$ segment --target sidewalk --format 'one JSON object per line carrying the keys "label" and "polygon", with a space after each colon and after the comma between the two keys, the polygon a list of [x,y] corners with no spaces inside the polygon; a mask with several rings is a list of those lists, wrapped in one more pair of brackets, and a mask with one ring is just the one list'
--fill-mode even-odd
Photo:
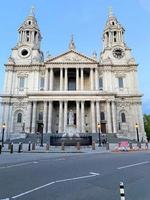
{"label": "sidewalk", "polygon": [[[149,151],[150,149],[150,144],[148,144],[148,150],[145,145],[146,144],[141,144],[141,148],[139,148],[138,149],[137,144],[132,144],[132,149],[129,148],[129,147],[125,149],[123,148],[118,147],[118,145],[116,142],[115,144],[113,143],[109,144],[109,150],[107,150],[105,146],[99,147],[97,143],[95,146],[95,150],[92,149],[92,146],[80,146],[79,150],[78,148],[77,150],[77,146],[65,146],[63,151],[61,146],[48,146],[46,145],[48,144],[44,143],[42,148],[40,145],[41,144],[35,144],[35,146],[34,148],[32,144],[30,144],[30,150],[29,148],[29,144],[22,144],[22,148],[20,154],[21,152],[26,153],[109,153],[114,152],[112,153],[121,152],[126,152],[143,151]],[[10,153],[10,149],[8,148],[8,144],[5,144],[3,148],[2,149],[2,153],[5,152],[6,152]],[[19,144],[13,144],[13,152],[18,152],[19,146]]]}
{"label": "sidewalk", "polygon": [[[23,143],[21,152],[26,153],[109,153],[110,151],[111,150],[106,150],[106,147],[98,147],[97,143],[95,149],[96,150],[92,150],[92,146],[80,146],[80,147],[79,151],[76,146],[65,146],[63,151],[61,146],[50,146],[48,151],[48,148],[46,144],[43,144],[43,147],[39,146],[41,145],[35,145],[35,150],[32,149],[34,149],[31,143],[30,150],[29,152],[29,144],[24,144]],[[8,144],[5,144],[3,148],[2,149],[2,153],[5,152],[10,152],[10,149],[8,149]],[[18,152],[19,144],[13,144],[13,152]]]}

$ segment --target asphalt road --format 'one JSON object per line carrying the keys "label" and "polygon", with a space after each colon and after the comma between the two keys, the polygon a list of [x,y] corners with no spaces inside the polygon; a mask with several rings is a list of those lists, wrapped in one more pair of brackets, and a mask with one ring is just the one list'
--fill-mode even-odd
{"label": "asphalt road", "polygon": [[6,154],[0,155],[0,199],[35,200],[107,200],[120,200],[119,185],[121,180],[124,183],[126,199],[129,200],[150,200],[150,152],[143,152],[137,153],[133,153],[125,153],[83,154],[85,153],[79,154],[12,154],[14,155]]}

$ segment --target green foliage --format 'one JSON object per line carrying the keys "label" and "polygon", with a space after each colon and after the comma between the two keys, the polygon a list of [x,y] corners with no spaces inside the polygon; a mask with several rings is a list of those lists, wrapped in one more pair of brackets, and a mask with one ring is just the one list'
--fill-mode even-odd
{"label": "green foliage", "polygon": [[144,125],[146,134],[149,139],[150,139],[150,115],[146,115],[145,113],[144,118]]}

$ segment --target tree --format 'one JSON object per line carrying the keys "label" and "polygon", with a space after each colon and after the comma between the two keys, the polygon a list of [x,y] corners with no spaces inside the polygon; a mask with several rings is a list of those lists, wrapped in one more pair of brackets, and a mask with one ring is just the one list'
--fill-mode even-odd
{"label": "tree", "polygon": [[148,139],[150,140],[150,115],[148,115],[144,114],[144,125],[146,134]]}

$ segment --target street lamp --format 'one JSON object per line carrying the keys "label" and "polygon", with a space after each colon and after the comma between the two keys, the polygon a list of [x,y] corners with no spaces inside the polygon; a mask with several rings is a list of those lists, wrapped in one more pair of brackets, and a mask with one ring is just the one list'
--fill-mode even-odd
{"label": "street lamp", "polygon": [[41,133],[41,145],[39,146],[43,147],[43,130],[44,124],[42,124],[41,127],[42,128]]}
{"label": "street lamp", "polygon": [[137,123],[135,125],[137,136],[137,140],[139,143],[139,136],[138,127],[139,127]]}
{"label": "street lamp", "polygon": [[3,123],[2,128],[2,147],[4,147],[4,134],[6,126],[5,123]]}
{"label": "street lamp", "polygon": [[99,148],[101,145],[101,124],[99,123],[98,122],[97,126],[99,133]]}

